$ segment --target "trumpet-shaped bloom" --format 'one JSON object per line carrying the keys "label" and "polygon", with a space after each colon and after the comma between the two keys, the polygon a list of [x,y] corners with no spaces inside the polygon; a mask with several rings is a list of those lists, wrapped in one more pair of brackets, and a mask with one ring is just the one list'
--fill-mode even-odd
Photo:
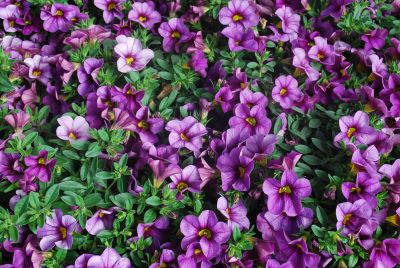
{"label": "trumpet-shaped bloom", "polygon": [[90,139],[89,129],[90,129],[89,125],[85,119],[84,117],[78,116],[73,119],[72,117],[68,116],[63,116],[58,119],[57,120],[60,125],[56,130],[57,135],[60,139],[65,140],[72,142],[77,140],[80,141],[84,141]]}

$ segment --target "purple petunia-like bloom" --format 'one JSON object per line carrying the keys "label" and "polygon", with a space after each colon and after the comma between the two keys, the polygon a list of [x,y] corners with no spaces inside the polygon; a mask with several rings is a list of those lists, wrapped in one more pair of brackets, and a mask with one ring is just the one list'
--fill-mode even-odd
{"label": "purple petunia-like bloom", "polygon": [[281,181],[274,179],[270,178],[265,180],[263,185],[263,189],[264,193],[268,196],[268,201],[267,203],[269,211],[274,214],[279,214],[285,212],[289,216],[295,216],[299,214],[302,209],[301,200],[311,194],[311,186],[309,180],[303,178],[299,179],[294,171],[290,170],[285,170],[282,175]]}
{"label": "purple petunia-like bloom", "polygon": [[246,28],[249,28],[257,25],[259,21],[259,17],[256,12],[255,6],[251,2],[247,0],[233,0],[228,3],[228,6],[221,9],[219,13],[219,19],[220,23],[224,25],[235,26],[242,26]]}
{"label": "purple petunia-like bloom", "polygon": [[250,227],[250,222],[248,218],[247,217],[247,209],[242,200],[233,203],[230,207],[228,201],[225,197],[220,197],[217,202],[217,207],[220,212],[221,212],[228,221],[228,226],[231,228],[232,232],[234,228],[237,227],[241,230],[244,228],[248,230]]}
{"label": "purple petunia-like bloom", "polygon": [[382,187],[379,181],[379,175],[377,178],[367,173],[359,172],[357,174],[356,183],[350,182],[344,182],[342,185],[342,192],[345,198],[350,202],[355,202],[356,200],[363,199],[369,203],[372,208],[375,208],[377,204],[376,194],[379,193]]}
{"label": "purple petunia-like bloom", "polygon": [[172,52],[174,50],[178,53],[181,44],[188,42],[192,39],[192,35],[188,27],[184,23],[182,19],[176,18],[172,18],[167,22],[163,22],[160,26],[158,30],[159,34],[163,37],[163,47],[164,51],[168,52]]}
{"label": "purple petunia-like bloom", "polygon": [[257,134],[250,137],[246,140],[246,145],[243,150],[243,155],[247,156],[257,161],[263,161],[267,156],[271,155],[275,148],[275,145],[278,141],[276,136],[274,135],[269,134],[265,135],[261,134]]}
{"label": "purple petunia-like bloom", "polygon": [[8,32],[16,32],[18,29],[17,20],[20,16],[20,11],[16,5],[11,4],[4,7],[0,7],[0,17],[3,21],[3,26],[5,31]]}
{"label": "purple petunia-like bloom", "polygon": [[117,62],[118,70],[123,73],[127,73],[131,71],[139,71],[145,68],[148,63],[154,56],[154,52],[150,49],[142,49],[142,46],[139,40],[131,37],[127,37],[124,35],[120,35],[116,37],[117,44],[114,48],[115,53],[120,56]]}
{"label": "purple petunia-like bloom", "polygon": [[97,89],[98,85],[97,75],[100,69],[104,64],[104,59],[88,58],[83,62],[83,66],[82,67],[78,69],[77,73],[78,79],[80,84],[77,89],[79,94],[84,97],[87,97],[88,94],[95,91]]}
{"label": "purple petunia-like bloom", "polygon": [[115,249],[111,248],[106,248],[100,256],[93,256],[88,260],[87,264],[87,268],[130,268],[132,267],[129,259],[124,257],[121,257]]}
{"label": "purple petunia-like bloom", "polygon": [[38,80],[44,84],[45,85],[48,83],[52,76],[50,71],[50,67],[48,63],[46,61],[47,57],[43,57],[39,55],[36,55],[32,58],[25,58],[24,62],[29,68],[29,78],[36,80]]}
{"label": "purple petunia-like bloom", "polygon": [[209,259],[216,257],[221,251],[221,245],[225,243],[229,240],[231,233],[230,229],[227,224],[223,222],[219,222],[214,212],[209,210],[205,210],[197,217],[193,215],[188,215],[183,218],[180,224],[180,229],[184,236],[185,236],[182,240],[181,245],[183,249],[187,249],[192,243],[199,242],[201,249],[202,253]]}
{"label": "purple petunia-like bloom", "polygon": [[201,185],[202,181],[200,175],[200,174],[196,166],[192,165],[188,165],[190,166],[185,167],[180,174],[176,174],[171,176],[170,177],[172,181],[169,185],[171,189],[176,189],[178,190],[177,199],[179,200],[183,198],[183,193],[187,191],[195,193],[200,193],[201,191]]}
{"label": "purple petunia-like bloom", "polygon": [[238,52],[244,50],[252,52],[254,52],[258,50],[258,43],[255,39],[255,34],[253,30],[251,29],[244,29],[240,27],[236,26],[229,26],[231,27],[226,27],[221,33],[229,39],[228,41],[228,45],[231,51],[236,52]]}
{"label": "purple petunia-like bloom", "polygon": [[2,179],[6,179],[10,182],[14,182],[20,180],[23,176],[23,167],[19,164],[20,155],[16,153],[11,153],[11,154],[0,151],[0,178]]}
{"label": "purple petunia-like bloom", "polygon": [[37,232],[38,238],[41,238],[40,247],[43,251],[47,251],[51,249],[55,246],[64,249],[71,249],[73,241],[72,232],[75,231],[78,225],[77,221],[70,215],[63,215],[61,209],[55,209],[51,216],[46,218],[46,221],[43,227],[38,227]]}
{"label": "purple petunia-like bloom", "polygon": [[92,217],[88,219],[86,223],[85,228],[91,235],[96,235],[102,231],[108,229],[112,229],[114,219],[115,215],[115,209],[112,208],[108,210],[103,209],[99,209]]}
{"label": "purple petunia-like bloom", "polygon": [[207,134],[206,128],[193,117],[189,116],[180,121],[178,120],[172,120],[167,123],[165,129],[170,132],[169,137],[169,142],[172,147],[177,148],[187,148],[187,149],[195,152],[200,150],[202,146],[202,136]]}
{"label": "purple petunia-like bloom", "polygon": [[382,243],[377,244],[372,250],[370,256],[370,261],[363,264],[363,268],[378,268],[376,267],[383,268],[392,268],[397,266],[400,262],[400,239],[389,238],[382,241]]}
{"label": "purple petunia-like bloom", "polygon": [[167,249],[163,249],[161,254],[159,262],[156,262],[150,265],[149,268],[159,268],[166,267],[164,268],[171,267],[175,267],[173,263],[175,262],[176,258],[176,256],[173,250]]}
{"label": "purple petunia-like bloom", "polygon": [[153,28],[154,24],[161,22],[161,16],[159,12],[155,10],[155,7],[153,2],[151,1],[147,1],[149,2],[134,2],[132,5],[132,10],[129,12],[128,17],[129,19],[138,23],[143,27],[149,30]]}
{"label": "purple petunia-like bloom", "polygon": [[359,199],[353,203],[349,202],[339,203],[336,208],[337,226],[338,230],[342,229],[341,234],[345,235],[357,233],[364,224],[368,224],[368,220],[372,217],[372,209],[370,205],[367,201],[363,199]]}
{"label": "purple petunia-like bloom", "polygon": [[53,33],[59,31],[64,32],[68,32],[71,27],[72,27],[72,23],[71,19],[73,18],[76,11],[76,6],[71,5],[67,5],[59,3],[55,3],[50,7],[43,9],[40,14],[40,18],[44,21],[43,24],[43,28],[47,31]]}
{"label": "purple petunia-like bloom", "polygon": [[318,36],[314,38],[315,45],[311,47],[308,53],[308,56],[312,59],[316,61],[320,62],[325,65],[333,65],[335,62],[334,51],[333,46],[328,44],[326,39],[319,36]]}
{"label": "purple petunia-like bloom", "polygon": [[242,148],[234,148],[230,153],[226,153],[220,156],[217,161],[217,167],[221,173],[222,184],[222,188],[225,192],[233,188],[238,191],[248,191],[250,188],[250,175],[254,167],[254,163],[252,159],[247,156],[242,155]]}
{"label": "purple petunia-like bloom", "polygon": [[156,134],[163,130],[164,122],[162,118],[149,118],[149,110],[147,106],[142,106],[136,113],[132,119],[133,123],[133,127],[134,131],[138,133],[142,142],[149,142],[155,144],[158,140]]}
{"label": "purple petunia-like bloom", "polygon": [[364,50],[368,51],[372,49],[381,49],[385,44],[385,39],[388,33],[388,30],[386,29],[380,30],[382,29],[375,29],[370,32],[371,33],[365,34],[360,38],[365,42]]}
{"label": "purple petunia-like bloom", "polygon": [[89,139],[90,139],[89,129],[90,129],[89,125],[85,119],[84,117],[78,116],[73,119],[72,117],[68,116],[63,116],[57,119],[57,120],[60,125],[56,130],[57,135],[60,139],[65,140],[72,142],[77,140],[80,141],[85,141]]}
{"label": "purple petunia-like bloom", "polygon": [[263,134],[267,134],[271,128],[271,120],[267,118],[266,114],[266,110],[264,107],[257,105],[250,108],[248,106],[243,104],[239,104],[235,110],[235,116],[231,117],[229,121],[229,126],[232,128],[237,128],[244,132],[249,133],[247,134],[253,135],[258,133]]}
{"label": "purple petunia-like bloom", "polygon": [[123,14],[121,11],[121,4],[126,1],[124,0],[94,0],[94,5],[98,8],[102,10],[103,10],[103,18],[106,23],[110,23],[115,17],[119,19],[123,19]]}
{"label": "purple petunia-like bloom", "polygon": [[301,18],[299,14],[294,13],[292,8],[284,5],[283,6],[277,9],[275,13],[281,20],[277,27],[282,29],[283,34],[281,37],[282,40],[287,40],[291,41],[296,39],[297,38],[300,26],[300,22]]}
{"label": "purple petunia-like bloom", "polygon": [[26,171],[25,171],[27,175],[38,178],[38,179],[43,182],[47,182],[51,179],[52,170],[54,167],[56,163],[56,159],[48,159],[48,152],[45,150],[41,150],[37,156],[29,156],[25,157],[24,162],[27,167]]}
{"label": "purple petunia-like bloom", "polygon": [[282,108],[287,109],[288,109],[293,106],[297,102],[301,100],[302,98],[302,93],[300,89],[298,87],[298,83],[296,79],[290,75],[288,76],[283,76],[283,75],[278,77],[275,81],[275,86],[272,90],[272,97],[275,101],[279,103]]}
{"label": "purple petunia-like bloom", "polygon": [[369,117],[365,112],[359,111],[353,116],[344,116],[339,119],[339,124],[341,132],[334,138],[335,144],[343,140],[346,144],[350,143],[353,136],[355,140],[355,144],[368,144],[374,141],[374,134],[375,132],[373,128],[369,126]]}

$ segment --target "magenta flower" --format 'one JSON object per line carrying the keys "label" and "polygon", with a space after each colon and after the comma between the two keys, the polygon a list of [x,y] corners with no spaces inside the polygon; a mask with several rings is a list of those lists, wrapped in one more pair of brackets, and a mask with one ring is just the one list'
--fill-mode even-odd
{"label": "magenta flower", "polygon": [[368,51],[372,49],[381,49],[385,44],[385,39],[388,33],[387,29],[382,29],[384,30],[378,29],[374,29],[374,30],[367,34],[364,34],[361,38],[365,43],[364,50]]}
{"label": "magenta flower", "polygon": [[52,77],[49,64],[47,62],[47,57],[43,57],[39,55],[36,55],[32,58],[25,58],[24,62],[29,68],[29,78],[36,80],[38,80],[44,84],[45,85],[47,84]]}
{"label": "magenta flower", "polygon": [[174,50],[178,53],[181,44],[189,42],[192,38],[192,34],[190,32],[188,27],[184,23],[182,19],[176,18],[172,18],[167,22],[163,22],[160,26],[158,30],[159,34],[163,37],[163,47],[164,51],[168,52],[172,52]]}
{"label": "magenta flower", "polygon": [[361,111],[357,111],[354,116],[344,116],[339,119],[339,126],[341,131],[334,139],[335,143],[342,141],[349,145],[352,141],[354,137],[354,144],[369,144],[373,142],[375,136],[374,134],[375,132],[373,128],[369,126],[369,118],[367,114]]}
{"label": "magenta flower", "polygon": [[309,180],[303,178],[299,179],[294,171],[290,170],[285,170],[282,175],[281,181],[274,179],[270,178],[265,180],[263,185],[263,189],[264,193],[268,196],[268,201],[267,203],[269,211],[274,214],[279,214],[285,212],[289,216],[295,216],[299,214],[302,209],[301,200],[311,194],[311,186]]}
{"label": "magenta flower", "polygon": [[302,98],[302,93],[300,89],[298,87],[298,83],[296,79],[290,75],[288,76],[283,76],[283,75],[278,77],[275,81],[275,86],[272,90],[272,97],[275,101],[279,103],[282,108],[287,109],[295,105],[295,102],[299,102]]}
{"label": "magenta flower", "polygon": [[341,203],[337,205],[336,210],[336,216],[338,221],[336,227],[337,225],[337,230],[342,230],[340,234],[346,235],[350,234],[354,234],[360,231],[360,229],[364,224],[368,224],[368,220],[372,217],[372,209],[369,203],[365,199],[361,199],[354,202],[355,203],[347,202]]}
{"label": "magenta flower", "polygon": [[129,19],[138,23],[143,27],[149,30],[153,28],[154,24],[161,22],[161,16],[159,12],[155,10],[154,3],[150,1],[146,2],[134,2],[132,5],[132,10],[129,12],[128,17]]}
{"label": "magenta flower", "polygon": [[326,38],[323,38],[319,36],[318,36],[314,38],[315,45],[311,47],[309,51],[308,52],[308,56],[312,59],[316,61],[320,62],[325,65],[332,65],[335,63],[335,59],[334,50],[333,46],[328,44]]}
{"label": "magenta flower", "polygon": [[255,35],[253,30],[251,29],[244,29],[240,27],[234,26],[229,26],[231,27],[226,27],[221,33],[228,38],[229,38],[228,43],[230,50],[234,52],[238,52],[244,50],[252,52],[254,52],[258,50],[258,43],[255,39]]}
{"label": "magenta flower", "polygon": [[25,157],[24,162],[27,167],[28,167],[25,172],[29,176],[38,178],[38,179],[43,182],[47,182],[51,179],[52,170],[54,167],[56,163],[56,159],[48,159],[48,152],[45,150],[41,150],[37,156],[29,156]]}
{"label": "magenta flower", "polygon": [[22,178],[24,173],[23,172],[23,167],[19,164],[20,155],[16,153],[9,154],[2,151],[0,151],[0,178],[3,179],[7,179],[10,183],[21,180]]}
{"label": "magenta flower", "polygon": [[400,263],[400,239],[387,238],[383,241],[375,246],[370,254],[370,261],[364,264],[362,268],[372,268],[379,267],[392,268],[396,266],[396,265]]}
{"label": "magenta flower", "polygon": [[189,165],[182,170],[180,174],[176,174],[171,176],[170,177],[172,181],[169,185],[171,189],[176,189],[178,190],[177,199],[179,200],[183,198],[183,193],[187,191],[194,193],[200,193],[201,191],[201,185],[202,181],[200,177],[200,174],[196,166],[193,165]]}
{"label": "magenta flower", "polygon": [[306,53],[303,48],[296,48],[292,50],[294,55],[293,60],[293,66],[297,67],[300,70],[306,73],[306,74],[311,81],[315,81],[319,79],[320,75],[320,73],[312,67],[311,68],[310,63],[307,57]]}
{"label": "magenta flower", "polygon": [[89,129],[90,131],[89,125],[85,119],[84,117],[78,116],[73,119],[72,117],[68,116],[63,116],[58,119],[57,120],[60,125],[56,130],[57,135],[60,139],[65,140],[72,142],[77,140],[82,141],[84,141],[90,139]]}
{"label": "magenta flower", "polygon": [[108,210],[103,209],[99,209],[93,216],[88,219],[86,223],[85,228],[91,235],[96,235],[102,231],[105,230],[112,229],[115,215],[115,211],[113,208]]}
{"label": "magenta flower", "polygon": [[176,262],[176,257],[174,251],[169,249],[163,249],[161,253],[161,254],[159,262],[156,262],[150,265],[149,268],[154,268],[171,267],[175,267],[174,264],[175,260]]}
{"label": "magenta flower", "polygon": [[354,202],[360,199],[365,199],[369,203],[372,208],[375,208],[377,204],[376,194],[379,193],[382,187],[379,181],[379,178],[373,177],[367,173],[359,172],[357,174],[356,183],[350,182],[344,182],[342,185],[342,192],[345,198],[350,202]]}
{"label": "magenta flower", "polygon": [[87,268],[132,268],[131,264],[128,258],[122,257],[118,254],[116,250],[112,248],[106,248],[100,256],[92,256],[87,263]]}
{"label": "magenta flower", "polygon": [[220,253],[221,249],[221,245],[225,243],[229,240],[231,233],[230,229],[227,224],[223,222],[219,222],[214,212],[209,210],[205,210],[197,217],[193,215],[188,215],[183,218],[180,224],[180,229],[183,235],[185,236],[182,240],[181,245],[183,249],[188,249],[189,245],[196,242],[200,242],[200,247],[202,252],[209,260],[215,257]]}
{"label": "magenta flower", "polygon": [[223,191],[227,191],[233,188],[238,191],[248,191],[250,188],[250,175],[254,167],[254,163],[252,159],[246,156],[242,155],[242,148],[235,148],[229,153],[225,153],[218,158],[217,163],[217,168],[221,171],[222,187]]}
{"label": "magenta flower", "polygon": [[269,132],[271,127],[271,120],[267,118],[265,108],[261,106],[257,105],[251,108],[244,104],[239,104],[235,110],[235,116],[231,117],[229,121],[229,126],[232,128],[237,128],[242,130],[242,131],[252,135],[259,133],[261,134],[265,134]]}
{"label": "magenta flower", "polygon": [[138,133],[142,142],[147,143],[145,142],[155,143],[159,140],[156,134],[163,130],[164,122],[162,118],[149,118],[149,110],[147,106],[143,106],[138,110],[133,118],[132,117],[134,131]]}
{"label": "magenta flower", "polygon": [[142,46],[139,40],[131,37],[127,37],[123,35],[116,36],[117,45],[113,48],[115,53],[120,56],[117,62],[118,70],[123,73],[127,73],[131,71],[139,71],[146,67],[148,63],[154,56],[154,52],[149,49],[142,49]]}
{"label": "magenta flower", "polygon": [[5,31],[8,32],[15,32],[19,29],[17,29],[18,25],[16,24],[17,20],[20,16],[20,11],[16,5],[11,4],[4,7],[0,7],[0,17],[3,21],[3,26]]}
{"label": "magenta flower", "polygon": [[43,227],[37,227],[37,237],[41,239],[40,244],[40,248],[44,251],[48,251],[55,246],[62,249],[71,249],[73,241],[72,232],[75,231],[78,226],[77,222],[72,216],[68,215],[63,215],[61,209],[56,209],[51,215],[51,217],[46,217],[45,223]]}
{"label": "magenta flower", "polygon": [[249,157],[257,161],[261,161],[272,154],[275,148],[275,145],[278,141],[276,136],[268,134],[266,135],[261,134],[257,134],[250,137],[246,140],[246,144],[242,152],[243,154],[244,155]]}
{"label": "magenta flower", "polygon": [[197,267],[199,266],[203,268],[211,268],[212,264],[204,254],[201,248],[201,247],[200,243],[196,242],[190,244],[186,250],[186,251],[185,255],[179,255],[178,258],[179,267]]}
{"label": "magenta flower", "polygon": [[278,28],[282,28],[282,32],[287,35],[288,35],[288,39],[291,41],[297,38],[297,33],[299,32],[300,22],[301,19],[299,15],[294,13],[291,7],[290,7],[283,5],[283,6],[277,9],[275,13],[281,20],[281,22],[278,27]]}
{"label": "magenta flower", "polygon": [[103,10],[103,18],[106,23],[110,23],[115,17],[119,19],[123,19],[123,15],[121,11],[121,4],[126,1],[122,0],[94,0],[94,5],[98,8],[102,10]]}
{"label": "magenta flower", "polygon": [[225,87],[221,87],[215,96],[215,103],[221,105],[221,107],[222,111],[226,113],[227,112],[231,110],[234,104],[234,96],[232,90],[227,86],[223,86]]}
{"label": "magenta flower", "polygon": [[53,33],[59,31],[64,32],[68,32],[71,27],[72,27],[72,23],[71,18],[73,18],[76,11],[76,6],[69,5],[65,5],[60,3],[55,3],[50,7],[46,7],[42,10],[40,14],[40,18],[44,21],[43,24],[43,28],[47,31]]}
{"label": "magenta flower", "polygon": [[235,26],[242,26],[246,28],[249,28],[257,25],[259,21],[259,17],[256,12],[255,6],[251,2],[247,0],[233,0],[228,3],[228,6],[221,9],[219,13],[219,19],[220,23],[224,25]]}
{"label": "magenta flower", "polygon": [[224,197],[220,197],[217,202],[217,207],[220,212],[221,212],[228,221],[228,225],[232,232],[234,228],[237,227],[241,230],[244,228],[248,230],[250,227],[250,222],[248,218],[247,217],[247,209],[243,202],[241,200],[234,203],[230,206],[229,207],[228,200]]}
{"label": "magenta flower", "polygon": [[169,142],[172,147],[180,149],[184,147],[190,150],[195,152],[200,150],[202,146],[202,136],[207,134],[206,128],[193,117],[189,116],[180,121],[175,119],[168,122],[165,129],[170,132],[169,137]]}

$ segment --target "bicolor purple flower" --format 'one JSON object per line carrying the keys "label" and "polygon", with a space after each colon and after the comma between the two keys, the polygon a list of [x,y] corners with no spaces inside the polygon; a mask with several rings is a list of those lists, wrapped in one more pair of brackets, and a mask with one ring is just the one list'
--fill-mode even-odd
{"label": "bicolor purple flower", "polygon": [[201,191],[201,186],[202,182],[199,171],[198,171],[197,167],[193,165],[188,165],[190,166],[185,167],[180,174],[176,174],[171,176],[170,177],[172,181],[169,185],[171,189],[176,189],[178,190],[177,199],[179,200],[183,198],[183,193],[187,191],[194,193],[200,193]]}
{"label": "bicolor purple flower", "polygon": [[71,19],[74,15],[76,6],[62,4],[60,3],[56,3],[50,6],[52,7],[47,7],[40,12],[40,17],[43,21],[43,28],[47,31],[53,33],[59,31],[64,32],[68,32],[71,27],[72,27],[72,23]]}
{"label": "bicolor purple flower", "polygon": [[97,75],[100,69],[101,68],[102,68],[104,64],[104,59],[88,58],[83,62],[83,66],[80,67],[77,72],[78,80],[80,84],[77,89],[79,95],[84,96],[82,97],[87,97],[88,94],[95,91],[98,87],[99,83],[97,79]]}
{"label": "bicolor purple flower", "polygon": [[6,179],[10,182],[12,183],[16,181],[19,181],[23,176],[23,167],[19,164],[20,155],[16,153],[11,153],[11,154],[0,151],[0,178],[2,179]]}
{"label": "bicolor purple flower", "polygon": [[400,263],[400,239],[389,238],[384,240],[373,248],[370,254],[370,261],[364,264],[362,268],[377,268],[379,267],[392,268]]}
{"label": "bicolor purple flower", "polygon": [[243,150],[243,155],[247,156],[257,161],[263,161],[266,157],[271,155],[275,149],[275,145],[278,141],[276,136],[274,135],[269,134],[265,135],[261,134],[256,134],[246,139],[246,144]]}
{"label": "bicolor purple flower", "polygon": [[95,214],[86,221],[85,229],[92,235],[96,235],[102,231],[112,229],[115,215],[115,209],[112,208],[108,210],[103,209],[99,209]]}
{"label": "bicolor purple flower", "polygon": [[379,193],[382,187],[379,181],[379,176],[377,178],[367,173],[359,172],[357,174],[356,183],[350,182],[344,182],[342,185],[342,192],[345,198],[350,202],[354,202],[360,199],[365,199],[369,203],[372,208],[375,208],[377,204],[376,194]]}
{"label": "bicolor purple flower", "polygon": [[290,170],[285,170],[282,175],[281,181],[274,179],[270,178],[265,180],[263,186],[263,191],[268,197],[268,201],[267,203],[269,211],[274,214],[279,214],[285,212],[289,216],[295,216],[299,214],[302,209],[301,200],[311,194],[311,186],[309,180],[303,178],[299,179],[297,175],[294,171]]}
{"label": "bicolor purple flower", "polygon": [[317,70],[310,66],[310,63],[307,57],[306,53],[303,48],[294,48],[293,51],[294,56],[293,59],[293,66],[306,73],[306,74],[311,81],[315,81],[319,79],[320,75],[320,74]]}
{"label": "bicolor purple flower", "polygon": [[344,116],[339,119],[339,126],[341,131],[334,139],[335,143],[342,141],[347,144],[351,142],[354,137],[355,144],[369,144],[374,141],[374,137],[375,132],[373,128],[369,126],[369,118],[367,114],[362,111],[357,111],[354,116]]}
{"label": "bicolor purple flower", "polygon": [[126,73],[132,71],[139,71],[145,68],[149,62],[154,56],[154,52],[150,49],[142,49],[142,46],[139,40],[131,37],[127,37],[123,35],[116,36],[117,45],[113,48],[115,53],[120,56],[117,62],[118,70],[123,73]]}
{"label": "bicolor purple flower", "polygon": [[240,27],[234,26],[230,26],[221,31],[221,33],[229,39],[228,41],[228,45],[231,51],[236,52],[238,52],[244,50],[252,52],[254,52],[258,50],[258,43],[255,39],[255,34],[253,30],[254,29],[248,28],[250,29],[244,29]]}
{"label": "bicolor purple flower", "polygon": [[339,203],[336,208],[336,216],[338,221],[336,227],[337,225],[337,230],[342,230],[340,234],[346,235],[350,234],[354,234],[360,231],[360,229],[364,224],[368,224],[368,221],[372,216],[373,211],[370,205],[367,201],[363,199],[359,199],[353,203],[349,202]]}
{"label": "bicolor purple flower", "polygon": [[45,85],[47,84],[52,77],[49,64],[47,62],[47,57],[43,57],[39,55],[36,55],[32,58],[25,58],[24,62],[29,68],[29,78],[33,79],[34,80],[38,80],[44,84]]}
{"label": "bicolor purple flower", "polygon": [[281,20],[282,21],[278,24],[277,28],[281,28],[284,35],[287,35],[288,40],[291,41],[297,38],[299,30],[301,17],[298,14],[294,13],[292,8],[284,5],[283,6],[277,9],[275,13]]}
{"label": "bicolor purple flower", "polygon": [[132,5],[132,10],[129,12],[128,17],[129,19],[138,23],[143,27],[149,30],[153,28],[154,24],[161,22],[161,16],[159,12],[155,10],[154,4],[151,0],[147,2],[134,2]]}
{"label": "bicolor purple flower", "polygon": [[40,248],[44,251],[48,251],[55,246],[62,249],[69,249],[72,247],[73,239],[72,233],[78,228],[78,224],[76,220],[72,216],[68,215],[63,215],[62,209],[55,209],[51,216],[52,217],[47,217],[45,223],[43,227],[38,227],[37,232],[37,237],[41,238],[40,243]]}
{"label": "bicolor purple flower", "polygon": [[250,175],[254,167],[254,163],[252,159],[242,154],[242,148],[235,148],[229,153],[225,153],[218,158],[217,163],[217,168],[221,171],[222,187],[223,191],[227,191],[233,188],[234,190],[241,191],[248,191],[250,188]]}
{"label": "bicolor purple flower", "polygon": [[87,268],[132,268],[129,258],[121,257],[115,249],[111,248],[106,248],[100,256],[92,256],[87,263]]}
{"label": "bicolor purple flower", "polygon": [[57,136],[60,139],[72,142],[77,140],[80,141],[85,141],[91,138],[89,132],[90,128],[88,123],[87,122],[84,117],[78,116],[74,118],[66,115],[57,119],[57,120],[60,125],[56,130]]}
{"label": "bicolor purple flower", "polygon": [[115,18],[121,19],[123,18],[123,14],[121,10],[121,6],[123,2],[126,2],[123,0],[94,0],[94,5],[98,8],[102,10],[103,10],[103,18],[106,23],[110,23]]}
{"label": "bicolor purple flower", "polygon": [[196,152],[200,150],[202,146],[202,136],[207,134],[206,128],[193,117],[189,116],[181,120],[172,120],[167,123],[165,129],[170,132],[169,137],[169,142],[172,147],[177,148],[186,148],[189,150]]}
{"label": "bicolor purple flower", "polygon": [[16,5],[11,4],[4,7],[0,7],[0,17],[3,21],[3,26],[5,31],[8,32],[16,32],[18,29],[17,20],[20,16],[20,11]]}
{"label": "bicolor purple flower", "polygon": [[272,90],[272,97],[275,101],[279,103],[282,108],[287,109],[288,109],[294,105],[302,99],[302,93],[300,89],[298,87],[298,83],[296,79],[290,75],[288,76],[283,76],[283,75],[278,77],[275,81],[275,86]]}
{"label": "bicolor purple flower", "polygon": [[221,9],[219,13],[219,20],[221,24],[225,25],[234,26],[238,26],[248,28],[255,26],[259,23],[259,17],[256,11],[255,7],[250,1],[246,0],[232,0],[228,2],[228,6]]}
{"label": "bicolor purple flower", "polygon": [[56,159],[48,159],[48,152],[45,150],[41,150],[37,156],[29,156],[25,157],[24,162],[27,167],[26,171],[24,172],[30,176],[38,178],[39,180],[43,182],[47,182],[51,179],[52,171],[56,163]]}
{"label": "bicolor purple flower", "polygon": [[139,134],[140,138],[144,143],[149,142],[155,144],[158,140],[156,134],[163,130],[164,122],[162,118],[149,118],[149,110],[147,106],[142,106],[136,113],[132,118],[133,124],[133,129]]}
{"label": "bicolor purple flower", "polygon": [[158,30],[159,34],[163,37],[163,47],[164,51],[168,52],[172,52],[174,50],[178,53],[181,44],[189,42],[192,38],[192,34],[191,34],[189,29],[184,23],[182,19],[176,18],[172,18],[167,22],[163,22],[160,26]]}
{"label": "bicolor purple flower", "polygon": [[227,224],[223,222],[219,222],[214,212],[209,210],[205,210],[197,217],[193,215],[188,215],[183,218],[180,224],[180,229],[184,236],[185,236],[182,240],[181,245],[183,249],[187,249],[192,243],[199,242],[202,253],[206,256],[209,260],[217,256],[221,251],[221,245],[225,243],[229,240],[231,233],[230,229]]}
{"label": "bicolor purple flower", "polygon": [[235,110],[235,116],[231,117],[229,121],[229,126],[232,128],[237,128],[251,135],[258,134],[258,133],[262,134],[266,134],[270,131],[271,127],[271,120],[267,117],[265,108],[261,106],[257,105],[250,108],[244,104],[239,104]]}
{"label": "bicolor purple flower", "polygon": [[228,201],[225,197],[220,197],[217,202],[217,207],[220,212],[221,212],[228,221],[228,225],[232,232],[234,228],[237,227],[241,230],[244,228],[248,230],[250,227],[250,222],[248,218],[247,217],[247,209],[242,200],[233,203],[230,207]]}
{"label": "bicolor purple flower", "polygon": [[387,29],[382,29],[384,30],[379,29],[375,29],[370,32],[371,33],[365,34],[360,38],[365,42],[364,50],[368,51],[372,49],[381,49],[385,44],[385,39],[388,33]]}
{"label": "bicolor purple flower", "polygon": [[315,45],[311,47],[309,51],[308,52],[308,56],[312,59],[316,61],[320,62],[325,65],[332,65],[335,63],[334,50],[333,46],[328,44],[327,39],[319,36],[318,36],[314,38]]}

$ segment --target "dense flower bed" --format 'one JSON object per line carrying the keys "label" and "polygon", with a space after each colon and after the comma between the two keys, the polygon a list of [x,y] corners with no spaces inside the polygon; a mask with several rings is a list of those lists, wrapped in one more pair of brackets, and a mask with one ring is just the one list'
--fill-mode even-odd
{"label": "dense flower bed", "polygon": [[165,267],[294,267],[380,267],[390,268],[400,264],[400,133],[400,1],[378,0],[182,0],[138,1],[116,0],[1,0],[0,5],[0,136],[0,267],[89,267],[94,268]]}

